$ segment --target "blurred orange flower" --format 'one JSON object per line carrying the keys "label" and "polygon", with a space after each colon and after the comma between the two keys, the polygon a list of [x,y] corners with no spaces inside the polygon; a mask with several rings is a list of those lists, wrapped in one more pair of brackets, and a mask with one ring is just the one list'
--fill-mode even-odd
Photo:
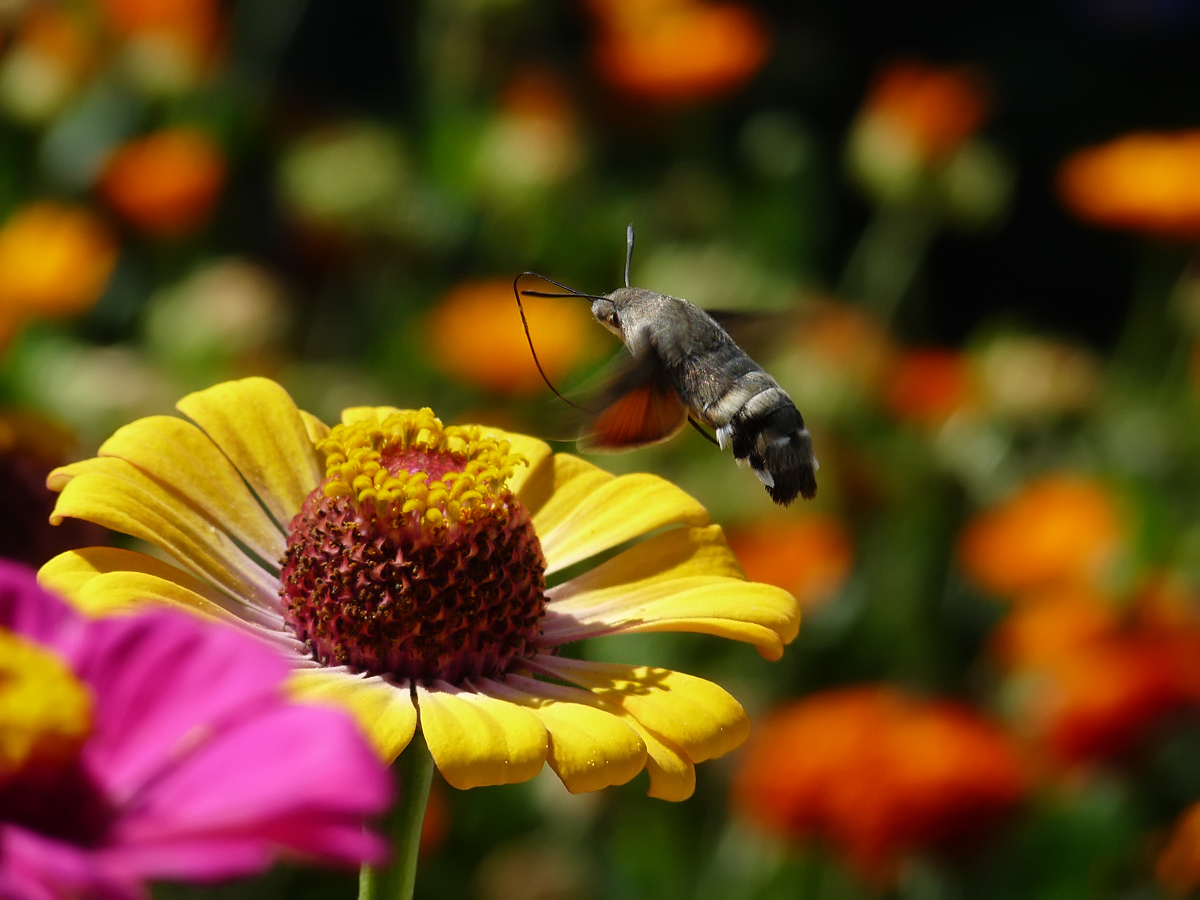
{"label": "blurred orange flower", "polygon": [[1058,762],[1075,763],[1118,756],[1134,748],[1154,724],[1189,700],[1185,671],[1165,636],[1121,621],[1110,604],[1100,595],[1075,588],[1049,590],[1023,599],[995,635],[993,648],[1010,672],[1010,693],[1014,699],[1013,719]]}
{"label": "blurred orange flower", "polygon": [[924,426],[937,426],[958,412],[973,406],[977,400],[977,389],[969,360],[960,352],[934,348],[907,350],[896,359],[884,392],[885,406],[898,419]]}
{"label": "blurred orange flower", "polygon": [[632,0],[609,0],[591,4],[600,19],[600,30],[594,49],[594,60],[603,77],[618,89],[653,101],[674,102],[691,101],[729,92],[742,86],[762,67],[768,53],[769,37],[759,18],[746,8],[736,5],[715,5],[687,0]]}
{"label": "blurred orange flower", "polygon": [[106,202],[137,228],[150,235],[162,238],[178,237],[195,230],[207,220],[217,200],[225,178],[225,162],[220,148],[205,133],[189,128],[176,128],[155,133],[129,142],[116,149],[109,158],[100,177],[99,190]]}
{"label": "blurred orange flower", "polygon": [[[531,354],[513,294],[512,281],[497,279],[463,282],[443,297],[426,321],[426,343],[433,363],[449,376],[496,393],[519,394],[533,393],[546,388]],[[547,376],[554,380],[572,371],[577,365],[594,356],[601,345],[601,331],[592,318],[587,301],[569,298],[522,297],[522,301],[538,358]]]}
{"label": "blurred orange flower", "polygon": [[1175,822],[1167,844],[1158,857],[1155,868],[1155,876],[1160,885],[1173,894],[1184,895],[1200,886],[1200,803],[1195,803],[1184,811]]}
{"label": "blurred orange flower", "polygon": [[1078,217],[1098,225],[1193,239],[1200,237],[1200,130],[1173,133],[1135,133],[1098,146],[1076,152],[1064,161],[1058,172],[1058,189],[1063,202]]}
{"label": "blurred orange flower", "polygon": [[116,262],[118,247],[110,232],[101,221],[85,209],[47,202],[37,202],[15,212],[0,229],[0,344],[7,340],[25,319],[33,315],[60,316],[83,312],[95,303],[103,293]]}
{"label": "blurred orange flower", "polygon": [[812,609],[836,595],[846,582],[853,564],[854,550],[849,532],[837,518],[814,512],[795,518],[766,520],[754,525],[732,530],[727,537],[729,543],[749,579],[775,585],[793,593],[803,609]]}
{"label": "blurred orange flower", "polygon": [[895,350],[885,329],[878,320],[853,305],[834,301],[820,301],[811,305],[791,337],[792,353],[779,362],[777,375],[802,409],[826,416],[877,401],[891,367]]}
{"label": "blurred orange flower", "polygon": [[859,119],[891,141],[903,146],[923,163],[934,162],[945,158],[978,128],[988,111],[989,103],[987,92],[980,77],[971,69],[963,67],[939,67],[911,60],[892,63],[880,73],[871,89]]}
{"label": "blurred orange flower", "polygon": [[985,589],[1003,596],[1056,584],[1102,585],[1112,574],[1126,537],[1126,528],[1112,495],[1102,484],[1085,476],[1065,473],[1045,476],[1028,484],[1003,503],[977,514],[968,523],[958,542],[958,557],[968,577]]}
{"label": "blurred orange flower", "polygon": [[969,708],[953,703],[919,700],[889,688],[872,686],[826,692],[792,703],[765,720],[751,740],[737,770],[734,803],[752,822],[795,839],[823,839],[841,852],[861,873],[875,881],[889,878],[908,853],[963,842],[985,830],[1022,798],[1027,783],[1014,744],[1005,733]]}

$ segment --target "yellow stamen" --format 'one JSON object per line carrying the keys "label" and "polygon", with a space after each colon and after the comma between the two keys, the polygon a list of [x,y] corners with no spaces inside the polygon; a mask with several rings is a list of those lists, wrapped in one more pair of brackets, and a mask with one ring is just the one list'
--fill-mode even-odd
{"label": "yellow stamen", "polygon": [[[322,489],[328,498],[349,497],[379,513],[398,508],[403,515],[413,513],[429,525],[458,522],[473,510],[490,506],[506,492],[504,485],[516,466],[529,464],[523,456],[512,452],[510,443],[485,434],[479,427],[445,426],[427,409],[392,413],[382,420],[365,418],[348,425],[336,425],[317,448],[326,455],[326,479]],[[426,471],[389,470],[384,459],[411,451],[449,456],[458,464],[440,478],[432,479]]]}
{"label": "yellow stamen", "polygon": [[92,699],[89,690],[54,653],[7,630],[0,628],[0,785],[30,768],[53,768],[66,764],[76,757],[92,726]]}

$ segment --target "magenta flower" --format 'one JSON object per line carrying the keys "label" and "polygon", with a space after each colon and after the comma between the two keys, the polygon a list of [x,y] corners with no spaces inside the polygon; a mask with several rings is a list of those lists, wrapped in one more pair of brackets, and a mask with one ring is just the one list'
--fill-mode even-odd
{"label": "magenta flower", "polygon": [[40,588],[25,568],[0,561],[0,896],[7,900],[121,900],[144,897],[143,881],[157,879],[212,881],[260,871],[280,854],[351,865],[380,861],[384,843],[363,829],[364,819],[385,809],[392,791],[388,774],[346,714],[332,708],[291,702],[282,691],[289,663],[262,643],[235,630],[169,611],[91,621]]}

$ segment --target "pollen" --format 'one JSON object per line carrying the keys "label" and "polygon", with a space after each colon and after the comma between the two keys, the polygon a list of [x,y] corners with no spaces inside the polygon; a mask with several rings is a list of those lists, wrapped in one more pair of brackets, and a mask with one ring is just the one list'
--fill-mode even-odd
{"label": "pollen", "polygon": [[325,477],[290,525],[282,572],[282,597],[287,621],[319,662],[374,674],[425,681],[442,679],[455,684],[469,678],[499,676],[534,650],[545,610],[545,562],[529,514],[505,485],[517,467],[528,463],[505,442],[474,427],[443,426],[430,409],[385,413],[335,427],[317,449],[325,455]]}
{"label": "pollen", "polygon": [[0,788],[19,776],[32,777],[61,769],[74,761],[92,727],[92,699],[88,688],[76,679],[63,662],[52,652],[0,628]]}

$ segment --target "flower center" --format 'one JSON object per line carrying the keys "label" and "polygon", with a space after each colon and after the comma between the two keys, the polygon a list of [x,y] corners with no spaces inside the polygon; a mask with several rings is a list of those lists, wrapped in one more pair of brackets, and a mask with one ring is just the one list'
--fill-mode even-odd
{"label": "flower center", "polygon": [[441,679],[455,684],[469,678],[502,676],[513,662],[532,653],[545,609],[545,561],[528,512],[504,484],[517,464],[528,464],[503,441],[484,435],[478,428],[444,427],[428,408],[335,426],[317,448],[326,454],[326,476],[291,522],[281,577],[285,618],[320,663],[423,681]]}
{"label": "flower center", "polygon": [[91,692],[53,652],[0,628],[0,822],[12,822],[41,833],[87,845],[96,840],[111,817],[110,807],[80,761],[80,752],[93,727],[93,704]]}
{"label": "flower center", "polygon": [[0,786],[34,772],[59,769],[73,761],[91,730],[92,720],[92,699],[87,687],[78,681],[67,667],[55,654],[4,629],[0,629]]}

